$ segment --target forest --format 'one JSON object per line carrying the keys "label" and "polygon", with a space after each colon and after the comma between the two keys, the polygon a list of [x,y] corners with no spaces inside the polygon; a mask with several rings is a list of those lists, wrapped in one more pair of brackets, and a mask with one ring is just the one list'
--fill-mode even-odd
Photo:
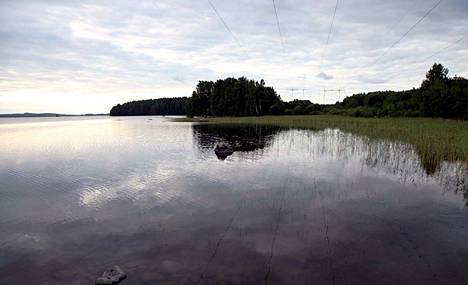
{"label": "forest", "polygon": [[403,91],[382,91],[358,94],[345,98],[340,104],[339,102],[322,110],[327,113],[365,117],[432,117],[455,118],[468,120],[468,80],[461,77],[448,77],[449,70],[442,65],[435,63],[427,73],[426,77],[419,88]]}
{"label": "forest", "polygon": [[188,97],[180,97],[178,98],[162,98],[146,100],[134,101],[116,105],[110,111],[110,116],[130,116],[153,115],[186,115],[187,113],[186,109]]}
{"label": "forest", "polygon": [[433,117],[452,118],[468,120],[468,80],[461,77],[448,77],[449,70],[436,62],[427,73],[419,88],[402,91],[381,91],[357,94],[347,97],[341,102],[330,105],[324,105],[313,103],[309,100],[295,100],[288,102],[283,101],[272,87],[265,86],[264,80],[258,81],[250,80],[244,77],[220,79],[216,81],[199,81],[190,98],[165,98],[130,102],[120,105],[114,106],[110,112],[110,116],[119,115],[186,115],[190,117],[197,116],[252,116],[275,115],[317,115],[321,114],[342,115],[361,117]]}

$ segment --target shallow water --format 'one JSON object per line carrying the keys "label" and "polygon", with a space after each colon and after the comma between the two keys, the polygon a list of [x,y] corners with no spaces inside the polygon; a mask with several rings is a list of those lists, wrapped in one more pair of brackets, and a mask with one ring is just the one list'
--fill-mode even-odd
{"label": "shallow water", "polygon": [[[398,142],[377,141],[334,130],[313,131],[254,126],[229,126],[177,123],[156,117],[0,119],[0,284],[63,284],[90,284],[109,266],[117,264],[129,275],[121,284],[468,284],[468,214],[465,197],[468,181],[465,164],[445,162],[435,174],[427,175],[413,146]],[[221,141],[240,146],[238,150],[223,160],[214,155],[214,146]]]}

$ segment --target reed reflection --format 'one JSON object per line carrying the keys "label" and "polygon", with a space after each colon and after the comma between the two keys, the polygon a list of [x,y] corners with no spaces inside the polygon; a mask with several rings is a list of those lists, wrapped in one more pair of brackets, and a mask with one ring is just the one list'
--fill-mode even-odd
{"label": "reed reflection", "polygon": [[397,141],[371,139],[364,136],[360,136],[335,129],[327,129],[318,131],[294,129],[287,129],[279,127],[252,125],[227,125],[202,124],[193,126],[193,136],[200,152],[209,155],[218,155],[218,159],[225,159],[215,152],[217,145],[225,143],[233,147],[235,152],[253,152],[276,145],[288,145],[289,149],[293,148],[301,154],[297,159],[311,164],[322,159],[329,159],[341,161],[345,163],[355,163],[357,167],[361,169],[373,170],[375,174],[395,179],[403,184],[420,185],[431,183],[437,183],[443,190],[464,193],[466,204],[468,193],[468,167],[462,162],[440,162],[438,167],[431,172],[427,171],[425,164],[420,157],[418,151],[410,144]]}

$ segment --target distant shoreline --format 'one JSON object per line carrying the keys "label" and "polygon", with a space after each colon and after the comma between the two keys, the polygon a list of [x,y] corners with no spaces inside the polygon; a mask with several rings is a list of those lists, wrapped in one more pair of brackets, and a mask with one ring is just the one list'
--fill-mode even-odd
{"label": "distant shoreline", "polygon": [[15,113],[11,114],[0,114],[0,118],[22,118],[43,117],[82,117],[101,116],[109,116],[109,114],[78,114],[76,115],[72,114],[68,114],[48,113]]}

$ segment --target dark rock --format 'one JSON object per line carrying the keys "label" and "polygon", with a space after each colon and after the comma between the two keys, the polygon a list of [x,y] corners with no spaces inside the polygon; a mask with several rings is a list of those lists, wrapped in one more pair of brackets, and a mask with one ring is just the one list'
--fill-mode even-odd
{"label": "dark rock", "polygon": [[98,285],[104,285],[111,284],[111,285],[120,283],[123,280],[127,277],[125,273],[122,271],[120,267],[115,265],[111,268],[103,272],[102,276],[97,278],[95,284]]}
{"label": "dark rock", "polygon": [[215,153],[219,159],[223,159],[223,160],[234,153],[234,150],[232,146],[227,143],[222,142],[217,144],[214,151],[215,151]]}

